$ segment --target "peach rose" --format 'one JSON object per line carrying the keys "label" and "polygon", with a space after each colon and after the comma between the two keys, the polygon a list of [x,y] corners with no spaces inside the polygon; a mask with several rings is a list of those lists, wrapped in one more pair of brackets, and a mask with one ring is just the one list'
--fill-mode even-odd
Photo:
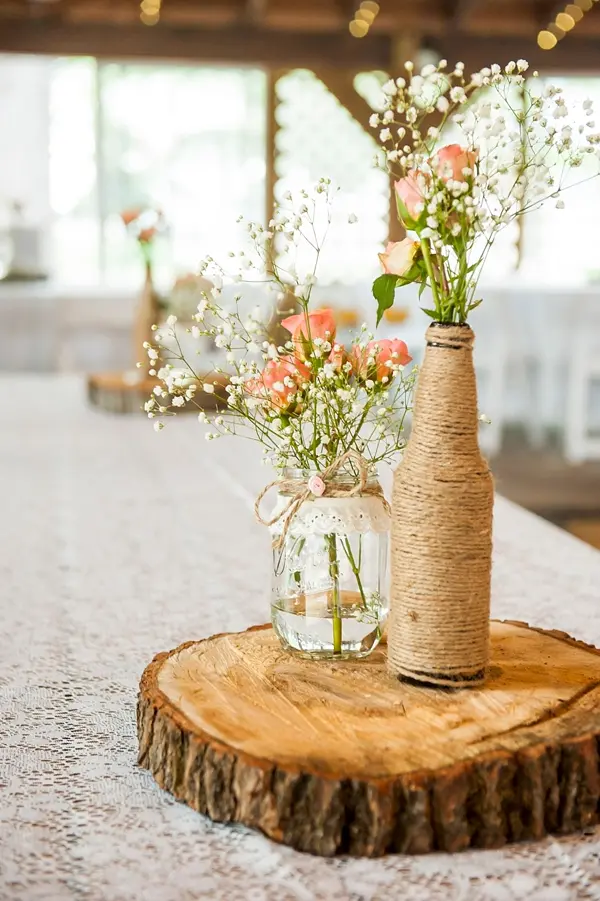
{"label": "peach rose", "polygon": [[475,150],[470,150],[457,144],[451,144],[440,149],[433,158],[432,163],[432,167],[439,177],[444,181],[452,180],[461,182],[467,180],[463,170],[470,169],[473,173],[478,157],[478,152]]}
{"label": "peach rose", "polygon": [[137,236],[137,240],[141,243],[146,244],[151,243],[156,236],[158,230],[154,227],[146,227],[148,228],[141,229]]}
{"label": "peach rose", "polygon": [[401,202],[406,210],[410,219],[415,221],[419,219],[425,208],[426,199],[425,194],[427,186],[429,180],[429,176],[419,170],[411,170],[405,177],[395,182],[395,190],[398,198]]}
{"label": "peach rose", "polygon": [[273,405],[283,411],[290,408],[299,389],[310,377],[310,370],[298,360],[291,357],[283,357],[278,359],[269,361],[266,365],[259,380],[263,383],[260,391],[264,390]]}
{"label": "peach rose", "polygon": [[332,349],[328,358],[327,362],[332,364],[337,372],[341,371],[343,365],[346,361],[347,357],[347,353],[344,345],[335,344]]}
{"label": "peach rose", "polygon": [[369,379],[380,382],[386,377],[391,380],[394,374],[392,366],[398,365],[403,366],[411,362],[412,358],[409,354],[406,343],[398,339],[378,339],[368,343],[365,349],[355,347],[353,364],[356,377],[363,381]]}
{"label": "peach rose", "polygon": [[406,275],[412,267],[415,256],[418,251],[420,246],[419,242],[413,241],[408,237],[399,242],[389,242],[384,253],[378,254],[380,260],[383,267],[384,273],[400,276]]}
{"label": "peach rose", "polygon": [[[336,331],[336,327],[333,310],[326,308],[305,313],[297,314],[282,320],[282,326],[291,333],[295,348],[296,355],[304,361],[311,353],[307,331],[310,330],[310,340],[314,341],[316,337],[333,343]],[[308,316],[309,330],[306,322]]]}
{"label": "peach rose", "polygon": [[132,209],[127,209],[121,212],[120,216],[125,226],[129,226],[131,224],[139,218],[142,212],[141,208],[130,208]]}

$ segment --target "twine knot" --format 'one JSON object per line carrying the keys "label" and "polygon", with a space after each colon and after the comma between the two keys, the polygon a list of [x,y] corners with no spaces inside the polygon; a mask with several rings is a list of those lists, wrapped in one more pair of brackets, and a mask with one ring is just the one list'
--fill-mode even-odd
{"label": "twine knot", "polygon": [[[370,464],[356,451],[350,450],[336,458],[323,472],[312,474],[307,480],[295,479],[277,479],[267,485],[259,494],[255,503],[255,516],[258,523],[270,527],[283,519],[283,525],[281,533],[273,539],[272,548],[277,549],[283,545],[292,521],[304,503],[320,497],[350,498],[357,496],[368,496],[381,497],[387,513],[391,515],[391,509],[379,484],[368,485]],[[260,505],[265,496],[273,487],[277,487],[281,493],[290,494],[290,499],[286,506],[270,518],[263,518],[260,512]],[[358,474],[355,483],[345,486],[335,483],[334,477],[350,460],[355,466]]]}

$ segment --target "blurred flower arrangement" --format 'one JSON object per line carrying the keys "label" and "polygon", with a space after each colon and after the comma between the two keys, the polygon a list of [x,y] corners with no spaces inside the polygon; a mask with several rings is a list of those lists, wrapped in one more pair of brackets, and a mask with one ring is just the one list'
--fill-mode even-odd
{"label": "blurred flower arrangement", "polygon": [[120,212],[121,219],[128,231],[136,240],[140,249],[145,266],[150,269],[152,264],[154,244],[157,236],[166,231],[166,224],[163,212],[158,210],[139,208],[130,208]]}
{"label": "blurred flower arrangement", "polygon": [[[196,340],[208,335],[225,353],[230,374],[226,400],[229,411],[237,415],[208,418],[202,408],[202,393],[210,395],[224,388],[198,373],[196,365],[184,356],[175,331],[177,316],[171,315],[155,333],[155,341],[146,345],[151,371],[162,382],[145,406],[159,431],[165,418],[187,404],[198,406],[200,421],[208,426],[206,437],[209,441],[231,434],[247,435],[262,444],[266,460],[280,470],[292,466],[305,470],[324,470],[350,449],[356,451],[372,465],[394,459],[405,444],[404,421],[410,408],[414,374],[404,375],[403,368],[412,360],[402,340],[376,339],[364,326],[348,348],[336,342],[336,326],[333,309],[311,309],[311,300],[319,258],[331,218],[332,190],[329,180],[320,180],[312,197],[304,190],[295,207],[280,205],[267,229],[255,222],[246,223],[252,247],[249,253],[230,254],[239,264],[231,279],[236,284],[248,280],[273,287],[280,300],[291,293],[302,311],[281,321],[290,338],[280,347],[270,343],[260,308],[245,311],[242,294],[235,294],[229,306],[221,299],[227,272],[210,257],[200,265],[200,277],[210,280],[197,306],[190,332]],[[295,253],[308,247],[312,254],[312,264],[302,276],[296,270]],[[272,253],[273,243],[283,251],[277,260]]]}
{"label": "blurred flower arrangement", "polygon": [[[568,179],[571,170],[580,168],[586,156],[599,153],[600,133],[596,131],[591,100],[584,102],[580,109],[569,109],[560,87],[548,86],[524,78],[529,64],[524,60],[510,63],[503,69],[497,64],[467,77],[460,61],[450,72],[444,59],[437,66],[427,65],[416,75],[412,62],[405,63],[406,75],[387,82],[383,88],[385,99],[383,113],[371,116],[370,126],[378,128],[387,166],[395,181],[398,216],[409,234],[402,242],[390,243],[380,257],[385,273],[374,282],[373,292],[378,304],[378,320],[393,303],[396,289],[418,281],[421,293],[429,285],[434,306],[424,311],[437,322],[465,322],[470,312],[482,301],[476,297],[478,278],[497,234],[513,220],[553,199],[559,209],[563,207],[562,191],[576,183]],[[439,148],[441,134],[447,123],[459,127],[462,141]]]}

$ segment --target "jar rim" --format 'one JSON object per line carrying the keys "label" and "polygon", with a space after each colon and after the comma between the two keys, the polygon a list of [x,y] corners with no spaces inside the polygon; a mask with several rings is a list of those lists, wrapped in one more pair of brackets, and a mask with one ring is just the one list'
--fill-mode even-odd
{"label": "jar rim", "polygon": [[[307,483],[310,478],[314,476],[321,476],[322,471],[315,468],[305,469],[298,467],[285,467],[282,473],[283,480],[290,480]],[[356,484],[358,480],[356,474],[347,469],[343,469],[329,478],[328,481],[334,484],[345,486],[352,486]],[[368,474],[366,484],[372,486],[379,484],[379,479],[376,465],[370,465],[368,469]]]}

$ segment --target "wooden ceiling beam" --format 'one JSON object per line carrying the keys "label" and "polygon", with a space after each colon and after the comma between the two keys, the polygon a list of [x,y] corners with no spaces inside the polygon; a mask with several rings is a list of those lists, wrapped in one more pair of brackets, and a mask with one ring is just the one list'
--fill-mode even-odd
{"label": "wooden ceiling beam", "polygon": [[166,7],[158,25],[149,28],[137,22],[112,25],[97,23],[50,20],[4,20],[0,26],[0,52],[16,52],[58,55],[87,55],[116,59],[143,58],[189,60],[199,62],[243,63],[283,68],[308,67],[340,67],[360,70],[388,67],[392,44],[386,35],[370,35],[368,40],[356,40],[347,32],[332,34],[279,31],[235,26],[219,28],[192,28],[167,24]]}
{"label": "wooden ceiling beam", "polygon": [[538,28],[543,29],[547,27],[555,18],[558,13],[564,10],[567,1],[561,2],[557,2],[557,0],[536,0],[533,6],[533,12]]}
{"label": "wooden ceiling beam", "polygon": [[461,31],[467,25],[470,18],[477,8],[483,5],[482,0],[453,0],[449,17],[451,27]]}
{"label": "wooden ceiling beam", "polygon": [[349,23],[354,16],[358,5],[358,0],[335,0],[335,5],[339,11],[341,17]]}
{"label": "wooden ceiling beam", "polygon": [[[219,28],[240,23],[241,13],[240,9],[228,4],[219,7],[211,5],[206,6],[194,5],[167,1],[161,11],[162,21],[178,25],[186,25],[192,28],[204,26],[211,28]],[[109,25],[116,23],[139,23],[140,8],[138,3],[130,4],[112,4],[107,0],[88,0],[82,3],[72,3],[63,11],[63,20],[67,23],[95,23]]]}
{"label": "wooden ceiling beam", "polygon": [[[0,26],[0,52],[17,52],[59,55],[89,55],[114,59],[163,59],[262,65],[275,68],[342,68],[356,71],[374,69],[394,72],[394,40],[391,36],[372,32],[363,40],[353,39],[347,31],[335,33],[291,32],[234,26],[215,28],[190,28],[164,22],[161,16],[161,23],[149,29],[138,22],[111,25],[85,22],[66,22],[55,19],[39,20],[2,19]],[[541,51],[536,45],[534,33],[526,38],[480,35],[451,32],[430,36],[429,41],[435,50],[450,61],[462,60],[470,72],[494,62],[502,63],[520,57],[528,59],[532,67],[545,72],[600,73],[600,38],[575,32],[549,52]]]}
{"label": "wooden ceiling beam", "polygon": [[267,14],[269,4],[269,0],[244,0],[244,16],[245,20],[253,25],[258,26],[262,24]]}
{"label": "wooden ceiling beam", "polygon": [[561,41],[552,51],[543,51],[537,45],[534,33],[526,38],[520,37],[454,34],[446,36],[437,37],[434,42],[435,48],[441,55],[450,60],[463,60],[468,71],[476,71],[495,62],[504,64],[510,60],[522,58],[529,60],[531,70],[538,70],[541,74],[552,73],[579,74],[600,74],[600,37],[574,36],[569,40]]}

